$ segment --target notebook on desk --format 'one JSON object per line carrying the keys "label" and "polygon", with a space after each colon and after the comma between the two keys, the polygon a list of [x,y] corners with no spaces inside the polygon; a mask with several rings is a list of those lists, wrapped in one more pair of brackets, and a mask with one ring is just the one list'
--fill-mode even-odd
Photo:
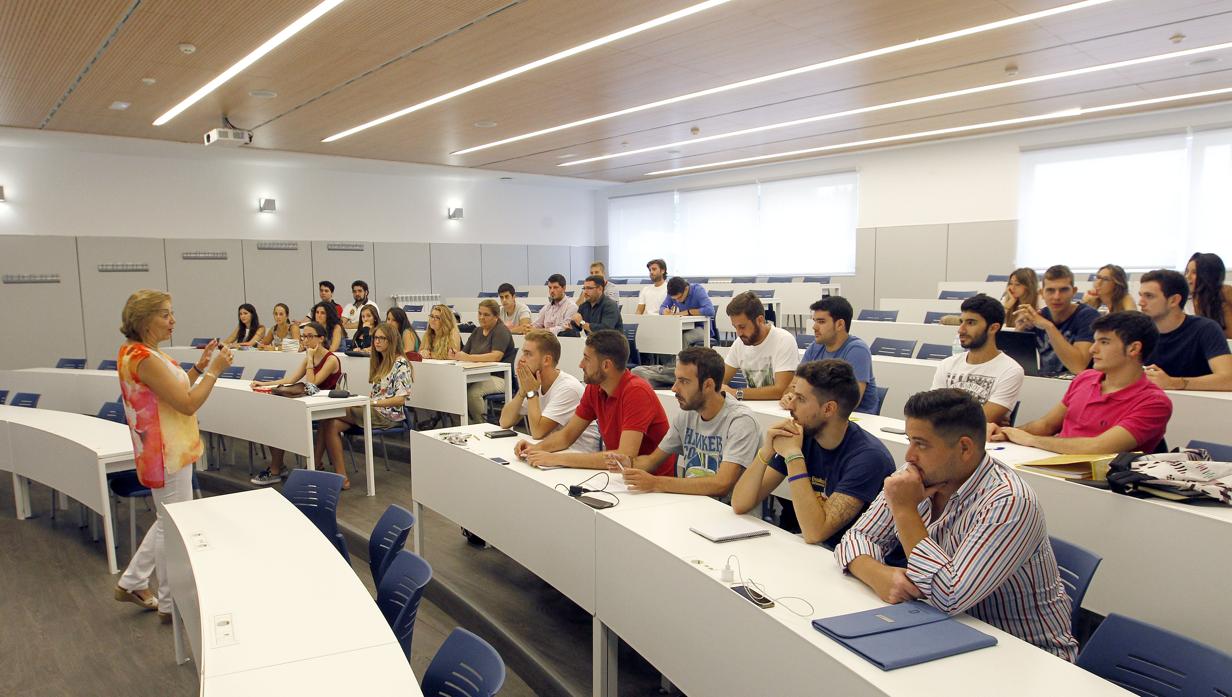
{"label": "notebook on desk", "polygon": [[883,670],[892,670],[996,645],[997,639],[968,626],[923,602],[913,601],[835,617],[812,620],[813,627]]}
{"label": "notebook on desk", "polygon": [[769,535],[769,530],[755,522],[737,517],[732,517],[722,520],[709,522],[695,527],[690,527],[691,531],[713,542],[719,543]]}

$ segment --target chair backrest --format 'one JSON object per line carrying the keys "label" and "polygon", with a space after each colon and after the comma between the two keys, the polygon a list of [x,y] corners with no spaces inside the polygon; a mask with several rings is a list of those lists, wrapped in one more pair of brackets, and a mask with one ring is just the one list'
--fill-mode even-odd
{"label": "chair backrest", "polygon": [[100,362],[97,369],[100,370],[118,370],[118,364],[116,360],[111,360],[107,359]]}
{"label": "chair backrest", "polygon": [[337,528],[336,509],[344,477],[332,472],[296,468],[291,470],[282,490],[283,495],[311,520],[322,533],[334,544]]}
{"label": "chair backrest", "polygon": [[0,390],[0,406],[6,403],[9,392],[8,390]]}
{"label": "chair backrest", "polygon": [[85,369],[86,365],[86,358],[59,358],[55,367],[59,369]]}
{"label": "chair backrest", "polygon": [[193,348],[203,348],[209,344],[212,339],[209,337],[199,337],[191,339],[190,346]]}
{"label": "chair backrest", "polygon": [[638,324],[632,323],[625,323],[622,328],[628,342],[630,351],[628,362],[628,367],[640,365],[640,356],[637,350],[635,341]]}
{"label": "chair backrest", "polygon": [[766,279],[768,283],[789,283],[793,282],[793,277],[785,276],[770,276]]}
{"label": "chair backrest", "polygon": [[415,522],[412,512],[396,504],[391,504],[376,523],[370,535],[368,557],[374,585],[379,586],[384,573],[396,553],[404,548],[406,540]]}
{"label": "chair backrest", "polygon": [[1008,283],[1009,279],[1009,275],[989,274],[986,277],[986,282],[1004,282]]}
{"label": "chair backrest", "polygon": [[926,343],[922,343],[916,355],[916,358],[930,360],[942,360],[953,355],[953,351],[952,346],[939,344]]}
{"label": "chair backrest", "polygon": [[40,394],[34,393],[25,393],[19,392],[14,395],[10,403],[11,406],[22,407],[37,408],[38,403],[40,398]]}
{"label": "chair backrest", "polygon": [[541,304],[528,304],[527,307],[532,313],[539,313],[545,305]]}
{"label": "chair backrest", "polygon": [[412,327],[418,332],[422,332],[428,330],[428,321],[424,320],[417,320],[412,322]]}
{"label": "chair backrest", "polygon": [[941,324],[941,319],[947,316],[957,315],[958,313],[950,311],[926,311],[924,319],[925,324]]}
{"label": "chair backrest", "polygon": [[387,566],[377,590],[377,604],[408,659],[411,655],[411,648],[415,621],[423,590],[432,577],[432,568],[426,560],[404,549],[396,552],[393,559]]}
{"label": "chair backrest", "polygon": [[710,283],[710,277],[704,277],[700,276],[698,277],[691,277],[687,280],[692,283]]}
{"label": "chair backrest", "polygon": [[857,319],[863,321],[874,321],[897,322],[898,310],[884,310],[862,309],[858,314]]}
{"label": "chair backrest", "polygon": [[641,291],[637,290],[618,290],[618,296],[624,298],[634,297],[638,297]]}
{"label": "chair backrest", "polygon": [[965,290],[944,290],[939,292],[938,298],[944,300],[963,300],[975,296],[979,292],[974,290],[967,291]]}
{"label": "chair backrest", "polygon": [[281,369],[264,368],[257,371],[253,380],[260,381],[264,381],[281,380],[285,375],[286,371]]}
{"label": "chair backrest", "polygon": [[412,305],[408,304],[403,306],[403,310],[408,313],[415,313],[422,312],[424,307],[422,304],[418,305]]}
{"label": "chair backrest", "polygon": [[1139,695],[1232,695],[1232,655],[1175,633],[1113,612],[1098,627],[1076,660],[1078,666]]}
{"label": "chair backrest", "polygon": [[1196,440],[1191,440],[1186,446],[1190,448],[1198,448],[1205,449],[1215,461],[1226,462],[1232,462],[1232,445],[1227,445],[1213,442]]}
{"label": "chair backrest", "polygon": [[625,278],[609,278],[608,281],[609,283],[619,285],[626,285],[629,283],[629,279]]}
{"label": "chair backrest", "polygon": [[478,293],[478,298],[498,298],[499,296],[498,292],[492,291],[482,291]]}
{"label": "chair backrest", "polygon": [[795,336],[797,345],[799,349],[806,349],[812,345],[815,341],[815,337],[810,334],[797,334]]}
{"label": "chair backrest", "polygon": [[906,358],[910,358],[915,349],[917,341],[910,339],[894,339],[882,337],[875,338],[869,349],[872,355]]}
{"label": "chair backrest", "polygon": [[195,364],[192,362],[180,362],[179,364],[182,370],[186,372],[195,367]]}
{"label": "chair backrest", "polygon": [[1071,620],[1071,631],[1075,631],[1082,602],[1095,572],[1102,560],[1101,557],[1085,549],[1055,537],[1049,537],[1059,571],[1062,584],[1071,602],[1072,609]]}
{"label": "chair backrest", "polygon": [[529,297],[529,291],[515,291],[515,298]]}
{"label": "chair backrest", "polygon": [[1021,401],[1017,401],[1015,404],[1008,417],[1008,422],[1010,426],[1014,426],[1021,406]]}
{"label": "chair backrest", "polygon": [[96,417],[122,424],[127,424],[125,411],[122,403],[118,402],[108,402],[103,404]]}
{"label": "chair backrest", "polygon": [[803,276],[803,282],[810,283],[831,284],[831,276]]}
{"label": "chair backrest", "polygon": [[221,374],[221,378],[232,379],[239,379],[243,377],[244,366],[231,366],[223,371]]}
{"label": "chair backrest", "polygon": [[715,290],[708,290],[708,296],[713,297],[734,297],[734,290],[729,289],[725,290],[721,289]]}
{"label": "chair backrest", "polygon": [[753,289],[752,292],[760,299],[769,299],[774,297],[775,291],[772,289]]}
{"label": "chair backrest", "polygon": [[878,386],[875,388],[878,399],[877,407],[873,415],[880,415],[886,399],[889,389],[888,387]]}
{"label": "chair backrest", "polygon": [[492,646],[476,635],[460,627],[454,629],[435,655],[425,672],[421,684],[421,690],[425,697],[488,697],[497,693],[503,685],[506,672],[505,666],[499,654]]}
{"label": "chair backrest", "polygon": [[735,276],[731,278],[731,283],[756,283],[756,276]]}

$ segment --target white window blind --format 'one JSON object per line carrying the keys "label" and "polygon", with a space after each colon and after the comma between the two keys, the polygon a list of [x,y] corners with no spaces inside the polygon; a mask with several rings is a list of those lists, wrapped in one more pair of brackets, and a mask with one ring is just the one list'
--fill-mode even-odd
{"label": "white window blind", "polygon": [[708,276],[834,274],[854,272],[857,195],[857,176],[854,172],[744,185],[614,198],[609,201],[609,269],[616,276],[645,276],[645,262],[652,258],[665,258],[672,274]]}
{"label": "white window blind", "polygon": [[1190,232],[1189,244],[1178,264],[1180,269],[1194,251],[1214,253],[1222,257],[1226,264],[1232,263],[1232,129],[1194,133],[1191,143],[1191,161],[1192,201],[1189,220]]}

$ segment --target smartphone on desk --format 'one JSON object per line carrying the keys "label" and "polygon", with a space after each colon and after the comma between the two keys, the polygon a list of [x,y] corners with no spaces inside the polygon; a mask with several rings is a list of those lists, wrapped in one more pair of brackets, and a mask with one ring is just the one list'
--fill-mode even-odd
{"label": "smartphone on desk", "polygon": [[890,426],[884,426],[879,428],[883,432],[900,435],[906,435],[906,431],[901,428]]}
{"label": "smartphone on desk", "polygon": [[771,599],[744,585],[731,586],[732,590],[754,604],[763,609],[769,609],[774,607],[774,603]]}
{"label": "smartphone on desk", "polygon": [[494,462],[503,465],[509,465],[510,463],[509,461],[503,458],[499,457],[490,457],[489,459]]}
{"label": "smartphone on desk", "polygon": [[601,510],[613,507],[616,503],[613,501],[604,499],[583,494],[577,497],[578,500],[588,505],[597,510]]}
{"label": "smartphone on desk", "polygon": [[494,439],[512,437],[519,435],[515,431],[508,429],[502,429],[500,430],[488,431],[484,433],[485,437]]}

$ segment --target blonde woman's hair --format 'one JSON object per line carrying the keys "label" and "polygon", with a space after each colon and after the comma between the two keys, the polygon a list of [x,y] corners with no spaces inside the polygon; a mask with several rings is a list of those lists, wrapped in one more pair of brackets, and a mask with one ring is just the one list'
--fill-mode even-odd
{"label": "blonde woman's hair", "polygon": [[145,330],[150,320],[160,309],[162,304],[171,300],[171,295],[164,291],[153,289],[142,289],[135,292],[128,298],[122,311],[122,323],[119,331],[128,339],[139,342],[144,340],[142,334]]}
{"label": "blonde woman's hair", "polygon": [[1040,284],[1037,274],[1033,269],[1026,267],[1016,269],[1010,274],[1011,278],[1027,288],[1021,300],[1016,300],[1009,294],[1008,283],[1003,303],[1007,313],[1007,317],[1020,305],[1026,305],[1036,308],[1040,307],[1038,300]]}
{"label": "blonde woman's hair", "polygon": [[[395,324],[388,322],[381,322],[372,330],[373,344],[370,350],[369,383],[376,383],[391,372],[397,359],[404,356],[404,352],[401,335]],[[375,339],[377,332],[382,332],[388,341],[386,350],[382,352],[376,348]]]}
{"label": "blonde woman's hair", "polygon": [[423,343],[428,349],[428,353],[435,358],[448,358],[448,353],[451,346],[452,337],[457,330],[457,325],[453,312],[447,305],[439,304],[431,308],[430,313],[439,312],[439,334],[434,331],[430,322],[424,336]]}

